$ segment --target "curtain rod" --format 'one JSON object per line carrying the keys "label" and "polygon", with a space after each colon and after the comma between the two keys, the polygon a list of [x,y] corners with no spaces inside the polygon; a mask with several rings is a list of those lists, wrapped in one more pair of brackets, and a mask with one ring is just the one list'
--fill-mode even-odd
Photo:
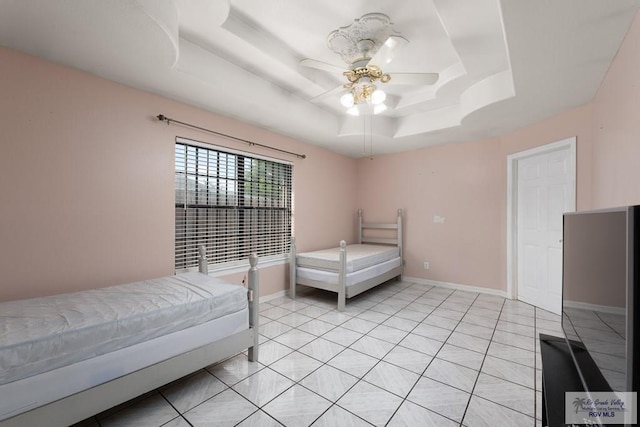
{"label": "curtain rod", "polygon": [[160,121],[166,122],[168,124],[175,123],[191,128],[227,138],[238,141],[243,142],[252,146],[256,146],[288,154],[295,156],[299,158],[305,159],[307,155],[292,152],[273,147],[236,137],[215,131],[195,125],[180,121],[167,117],[163,114],[159,114],[156,118]]}

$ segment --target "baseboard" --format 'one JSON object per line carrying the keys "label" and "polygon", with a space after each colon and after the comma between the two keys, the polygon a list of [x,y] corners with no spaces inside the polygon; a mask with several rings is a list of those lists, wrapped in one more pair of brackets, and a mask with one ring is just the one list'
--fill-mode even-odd
{"label": "baseboard", "polygon": [[417,284],[440,287],[450,289],[460,290],[464,291],[480,293],[507,298],[507,295],[506,291],[499,290],[473,286],[438,281],[420,278],[410,277],[406,276],[402,276],[402,281],[409,281]]}
{"label": "baseboard", "polygon": [[566,307],[598,312],[614,314],[619,315],[626,315],[626,308],[615,307],[599,305],[581,302],[573,301],[564,301],[563,305]]}
{"label": "baseboard", "polygon": [[283,290],[275,293],[259,297],[259,303],[267,302],[281,297],[287,295],[287,290]]}

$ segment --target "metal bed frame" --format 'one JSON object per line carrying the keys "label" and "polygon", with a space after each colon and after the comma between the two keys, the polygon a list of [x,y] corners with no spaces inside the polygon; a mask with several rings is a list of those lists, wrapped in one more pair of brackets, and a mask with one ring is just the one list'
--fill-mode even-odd
{"label": "metal bed frame", "polygon": [[[402,231],[402,209],[398,209],[396,223],[364,223],[362,209],[358,209],[358,244],[368,243],[386,245],[396,245],[399,249],[399,254],[402,261],[401,265],[370,279],[346,286],[346,274],[347,246],[344,240],[340,241],[339,258],[338,284],[333,284],[305,278],[298,278],[297,272],[295,237],[291,239],[290,265],[290,285],[289,294],[294,300],[296,296],[296,285],[299,284],[338,293],[337,309],[344,312],[346,300],[391,279],[401,277],[404,270]],[[369,237],[364,235],[364,229],[391,230],[396,230],[396,238]]]}

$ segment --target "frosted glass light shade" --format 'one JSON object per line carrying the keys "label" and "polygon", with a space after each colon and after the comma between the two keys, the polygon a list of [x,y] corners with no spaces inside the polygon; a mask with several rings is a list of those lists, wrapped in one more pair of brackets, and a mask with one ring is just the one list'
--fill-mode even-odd
{"label": "frosted glass light shade", "polygon": [[372,104],[377,105],[381,104],[385,101],[386,97],[386,96],[385,92],[379,89],[377,89],[372,93],[371,98],[371,100]]}
{"label": "frosted glass light shade", "polygon": [[349,93],[344,94],[340,99],[341,104],[346,108],[350,108],[354,106],[354,98],[352,92],[347,92]]}

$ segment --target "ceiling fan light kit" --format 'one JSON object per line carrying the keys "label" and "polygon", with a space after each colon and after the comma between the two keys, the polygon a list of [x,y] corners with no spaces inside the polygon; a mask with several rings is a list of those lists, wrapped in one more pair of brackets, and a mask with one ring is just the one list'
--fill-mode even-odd
{"label": "ceiling fan light kit", "polygon": [[[388,109],[384,104],[386,94],[376,83],[386,84],[393,81],[393,73],[384,73],[380,67],[389,64],[393,58],[396,50],[408,44],[408,40],[398,35],[392,28],[393,24],[388,16],[380,13],[369,13],[354,21],[351,25],[339,28],[331,32],[327,39],[327,45],[335,53],[339,55],[348,65],[348,69],[310,59],[304,59],[299,63],[304,66],[331,72],[341,72],[346,78],[348,82],[339,87],[314,98],[318,100],[334,94],[341,88],[349,90],[340,97],[340,104],[347,109],[347,114],[354,115],[359,115],[358,105],[369,105],[373,107],[364,110],[376,114]],[[437,73],[403,73],[397,84],[417,85],[432,84],[437,81]]]}

